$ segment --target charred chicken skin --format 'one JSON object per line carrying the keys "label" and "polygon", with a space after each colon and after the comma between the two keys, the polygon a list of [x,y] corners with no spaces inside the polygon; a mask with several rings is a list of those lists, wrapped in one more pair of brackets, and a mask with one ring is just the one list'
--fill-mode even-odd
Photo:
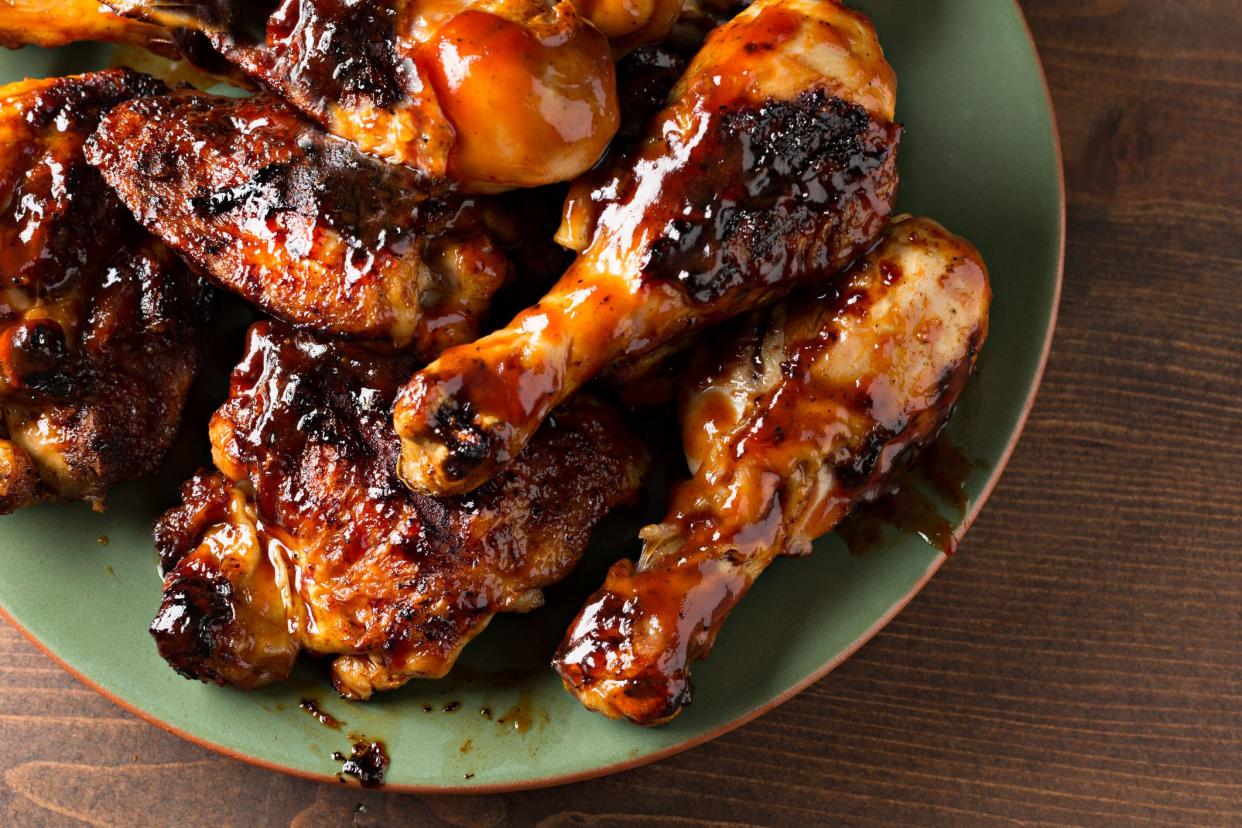
{"label": "charred chicken skin", "polygon": [[109,114],[88,146],[88,156],[142,224],[224,286],[284,320],[325,333],[409,345],[426,357],[475,337],[492,295],[508,275],[508,262],[476,218],[476,207],[419,172],[377,160],[299,118],[293,110],[269,99],[228,100],[198,93],[136,100]]}
{"label": "charred chicken skin", "polygon": [[569,180],[590,167],[602,154],[617,127],[614,70],[606,37],[581,18],[569,0],[449,0],[292,0],[255,4],[234,0],[193,0],[176,4],[153,0],[109,0],[117,11],[174,29],[198,32],[226,59],[259,84],[293,104],[335,134],[357,143],[363,150],[422,170],[437,178],[450,177],[475,190],[493,191]]}
{"label": "charred chicken skin", "polygon": [[576,215],[589,244],[553,290],[504,328],[473,343],[450,350],[412,378],[399,397],[393,414],[403,442],[400,475],[415,491],[438,494],[464,493],[490,479],[514,459],[548,413],[610,364],[647,358],[703,327],[781,298],[798,284],[840,269],[874,243],[890,213],[896,185],[896,147],[900,129],[892,123],[895,81],[868,20],[832,0],[760,0],[710,35],[637,150],[611,167]]}
{"label": "charred chicken skin", "polygon": [[647,725],[666,723],[691,700],[690,665],[707,654],[727,614],[777,555],[807,555],[813,540],[831,530],[858,503],[875,497],[892,484],[895,472],[939,432],[969,376],[986,335],[990,294],[984,265],[973,247],[926,218],[895,222],[879,247],[821,294],[798,295],[742,322],[720,343],[701,349],[682,414],[683,438],[694,476],[674,491],[666,520],[643,530],[644,548],[639,562],[619,561],[572,625],[554,661],[566,687],[592,710]]}
{"label": "charred chicken skin", "polygon": [[287,676],[298,650],[339,655],[332,670],[337,690],[358,700],[418,677],[443,677],[463,647],[499,612],[523,612],[541,605],[541,589],[563,577],[583,553],[593,526],[608,510],[637,493],[648,458],[616,414],[601,403],[582,397],[556,412],[509,471],[469,497],[439,500],[411,494],[394,475],[399,442],[392,429],[388,406],[412,366],[411,357],[376,354],[354,344],[320,341],[276,323],[263,322],[251,329],[247,354],[233,375],[230,397],[210,424],[216,471],[204,471],[184,486],[184,504],[165,515],[155,529],[165,575],[163,603],[152,629],[162,655],[185,676],[252,689]]}
{"label": "charred chicken skin", "polygon": [[29,45],[57,47],[83,41],[93,41],[139,45],[167,55],[176,54],[171,33],[161,27],[119,16],[95,0],[0,0],[0,47],[13,48]]}
{"label": "charred chicken skin", "polygon": [[173,254],[136,225],[96,171],[86,163],[82,146],[105,112],[128,99],[167,91],[158,82],[132,72],[117,69],[83,76],[17,83],[0,89],[0,513],[44,499],[82,499],[99,506],[110,486],[155,470],[175,436],[186,394],[201,358],[200,337],[208,316],[208,290]]}

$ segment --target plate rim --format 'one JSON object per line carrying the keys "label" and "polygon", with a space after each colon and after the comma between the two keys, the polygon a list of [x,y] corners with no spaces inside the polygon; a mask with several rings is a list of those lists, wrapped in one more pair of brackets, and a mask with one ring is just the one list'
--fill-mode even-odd
{"label": "plate rim", "polygon": [[[940,551],[911,588],[849,645],[802,680],[776,696],[725,723],[648,754],[581,771],[512,782],[448,785],[386,783],[375,791],[392,794],[483,795],[536,790],[597,779],[657,762],[714,740],[759,718],[803,692],[845,662],[893,620],[938,572],[949,556]],[[1043,91],[1052,132],[1057,182],[1058,220],[1058,249],[1051,309],[1037,368],[1015,427],[980,494],[951,536],[959,543],[976,520],[1003,475],[1022,436],[1044,378],[1059,315],[1066,260],[1067,236],[1067,197],[1062,140],[1047,73],[1031,28],[1019,0],[1011,0],[1031,49]],[[338,774],[323,774],[253,756],[185,731],[130,703],[97,684],[51,650],[0,604],[0,615],[42,653],[79,682],[132,715],[176,737],[217,754],[255,767],[340,788],[341,778]]]}

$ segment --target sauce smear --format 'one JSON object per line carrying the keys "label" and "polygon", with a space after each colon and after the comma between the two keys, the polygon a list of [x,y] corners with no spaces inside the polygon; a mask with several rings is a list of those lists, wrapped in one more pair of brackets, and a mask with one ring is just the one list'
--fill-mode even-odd
{"label": "sauce smear", "polygon": [[896,488],[871,502],[860,505],[836,530],[852,554],[858,556],[869,554],[881,545],[886,525],[919,535],[928,543],[950,556],[956,551],[955,522],[943,514],[941,510],[923,490],[927,490],[951,505],[957,517],[964,515],[968,502],[965,484],[976,466],[943,434],[921,453],[909,471],[900,477]]}
{"label": "sauce smear", "polygon": [[317,700],[310,698],[302,698],[298,707],[308,713],[326,727],[340,730],[342,722],[321,709]]}

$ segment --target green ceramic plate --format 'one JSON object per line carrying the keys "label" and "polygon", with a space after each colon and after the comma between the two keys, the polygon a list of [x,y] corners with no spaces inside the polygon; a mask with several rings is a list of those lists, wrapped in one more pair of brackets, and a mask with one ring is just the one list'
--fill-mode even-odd
{"label": "green ceramic plate", "polygon": [[[271,768],[331,781],[340,767],[330,753],[347,749],[350,731],[386,740],[391,756],[390,789],[521,789],[602,774],[656,759],[721,734],[784,701],[842,661],[889,620],[944,562],[944,555],[917,536],[890,531],[870,554],[854,557],[835,536],[822,540],[810,559],[778,561],[731,617],[710,660],[696,670],[697,701],[673,725],[649,731],[589,714],[562,691],[546,661],[572,609],[597,584],[608,561],[635,548],[632,517],[601,528],[594,552],[574,579],[551,592],[549,606],[529,616],[501,618],[470,648],[451,678],[415,684],[370,703],[350,705],[330,694],[323,664],[310,663],[287,685],[250,694],[183,681],[160,660],[145,630],[158,604],[160,586],[150,536],[152,519],[176,500],[176,485],[206,454],[201,415],[191,419],[176,455],[163,475],[116,492],[105,515],[81,506],[35,508],[0,521],[0,607],[49,653],[85,682],[141,716],[198,743]],[[1038,58],[1016,3],[997,0],[857,0],[872,16],[901,81],[899,117],[908,128],[902,151],[902,210],[933,216],[978,244],[990,266],[995,294],[991,338],[949,434],[976,466],[967,481],[968,506],[952,519],[958,535],[968,526],[1005,465],[1035,393],[1053,327],[1063,253],[1063,191],[1056,132]],[[105,49],[0,53],[0,81],[96,68],[108,61]],[[325,728],[297,707],[302,697],[318,698],[326,710],[348,723],[340,732]]]}

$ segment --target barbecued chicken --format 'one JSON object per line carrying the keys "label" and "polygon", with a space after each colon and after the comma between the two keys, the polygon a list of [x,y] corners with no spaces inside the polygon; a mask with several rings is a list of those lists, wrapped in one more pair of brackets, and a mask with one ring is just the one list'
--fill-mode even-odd
{"label": "barbecued chicken", "polygon": [[186,393],[200,359],[199,335],[207,318],[207,289],[172,253],[140,229],[83,156],[83,145],[103,114],[123,100],[167,91],[156,81],[128,71],[116,70],[75,77],[23,82],[0,88],[0,514],[43,499],[83,499],[100,506],[109,487],[155,469],[175,435]]}
{"label": "barbecued chicken", "polygon": [[332,667],[335,686],[346,697],[362,699],[417,677],[443,677],[465,645],[499,612],[524,612],[541,605],[541,589],[563,577],[582,555],[593,526],[608,510],[636,494],[648,459],[615,411],[583,397],[557,411],[507,473],[467,498],[437,500],[410,493],[394,475],[399,442],[390,425],[389,406],[413,359],[370,352],[362,346],[317,340],[276,323],[263,322],[251,329],[247,354],[233,375],[230,398],[214,417],[210,429],[217,472],[203,471],[183,488],[185,504],[162,517],[155,535],[166,575],[163,602],[152,629],[162,655],[184,676],[252,688],[286,677],[299,650],[340,655]]}
{"label": "barbecued chicken", "polygon": [[171,33],[158,26],[118,16],[95,0],[0,0],[0,47],[15,48],[26,45],[57,47],[80,41],[94,41],[135,44],[166,54],[175,54]]}
{"label": "barbecued chicken", "polygon": [[141,223],[224,286],[285,320],[326,333],[412,345],[426,357],[477,336],[481,317],[508,272],[508,261],[476,219],[477,207],[421,173],[375,159],[299,118],[292,109],[268,99],[228,100],[198,93],[135,100],[108,115],[89,145],[88,155]]}
{"label": "barbecued chicken", "polygon": [[867,19],[832,0],[760,0],[711,35],[636,151],[606,170],[592,200],[578,211],[592,241],[550,293],[500,331],[450,351],[412,378],[397,400],[394,422],[403,441],[400,475],[416,492],[465,493],[492,477],[517,455],[548,413],[609,364],[651,356],[699,328],[780,298],[798,284],[836,271],[867,249],[884,228],[895,192],[898,127],[893,124],[894,78]]}
{"label": "barbecued chicken", "polygon": [[375,0],[283,0],[253,5],[237,0],[190,0],[173,4],[157,0],[109,0],[113,9],[163,25],[200,32],[225,59],[338,135],[357,143],[364,150],[420,169],[437,178],[450,177],[475,190],[492,191],[571,179],[591,166],[601,155],[617,127],[614,71],[607,40],[565,0]]}
{"label": "barbecued chicken", "polygon": [[643,530],[644,549],[637,566],[625,559],[613,566],[602,589],[590,598],[570,629],[554,662],[567,687],[590,709],[650,726],[670,720],[691,700],[690,665],[707,654],[727,614],[777,555],[807,555],[815,538],[831,530],[858,503],[872,499],[894,483],[894,475],[938,433],[969,376],[986,335],[990,295],[984,265],[972,246],[928,219],[905,219],[892,225],[883,243],[848,273],[817,294],[797,295],[736,325],[728,336],[701,347],[682,416],[683,439],[694,476],[674,491],[666,520]]}

